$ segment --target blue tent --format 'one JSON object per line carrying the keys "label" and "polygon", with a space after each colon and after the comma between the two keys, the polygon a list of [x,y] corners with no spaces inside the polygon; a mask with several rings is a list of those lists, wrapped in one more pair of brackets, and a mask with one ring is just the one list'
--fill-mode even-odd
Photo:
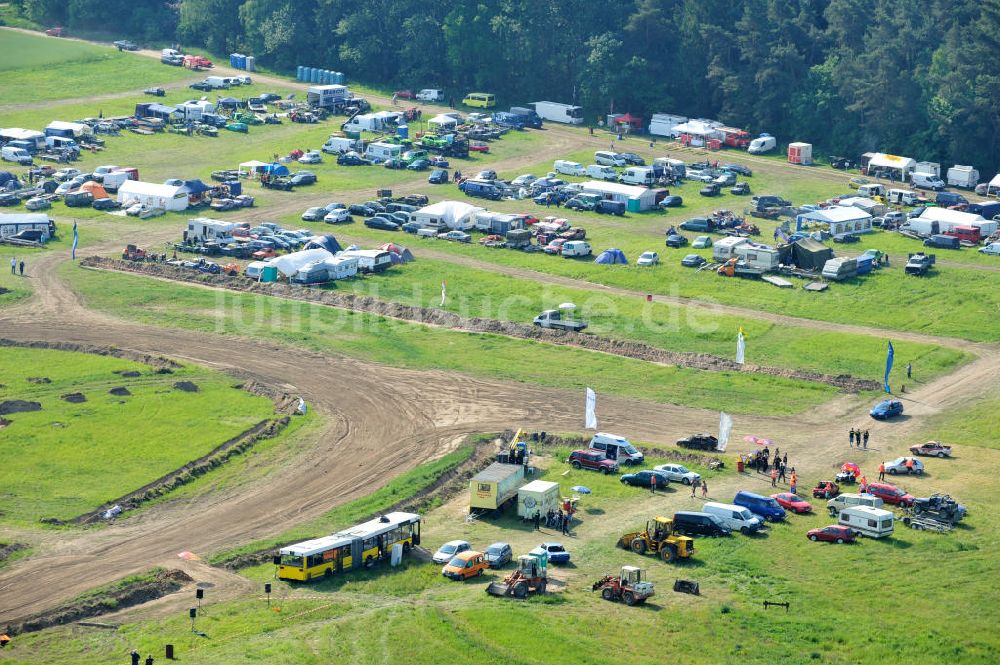
{"label": "blue tent", "polygon": [[19,182],[14,174],[8,171],[0,171],[0,187],[11,190],[21,189],[21,183]]}
{"label": "blue tent", "polygon": [[342,251],[342,247],[335,237],[335,236],[327,234],[322,236],[314,236],[308,240],[302,249],[325,249],[332,254]]}
{"label": "blue tent", "polygon": [[180,191],[182,191],[192,195],[200,194],[211,190],[212,188],[203,183],[200,179],[185,180]]}
{"label": "blue tent", "polygon": [[624,254],[620,249],[614,248],[609,248],[598,255],[594,262],[597,264],[627,264],[628,262]]}
{"label": "blue tent", "polygon": [[285,166],[277,162],[273,162],[264,168],[264,172],[270,175],[275,176],[285,176],[290,174],[289,169]]}

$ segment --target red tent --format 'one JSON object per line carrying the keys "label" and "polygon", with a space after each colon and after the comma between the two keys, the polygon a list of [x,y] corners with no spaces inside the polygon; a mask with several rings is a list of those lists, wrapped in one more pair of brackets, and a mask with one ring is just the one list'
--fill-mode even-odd
{"label": "red tent", "polygon": [[643,122],[641,116],[635,116],[630,113],[626,113],[626,114],[619,116],[615,119],[615,122],[620,125],[627,125],[634,129],[641,129]]}

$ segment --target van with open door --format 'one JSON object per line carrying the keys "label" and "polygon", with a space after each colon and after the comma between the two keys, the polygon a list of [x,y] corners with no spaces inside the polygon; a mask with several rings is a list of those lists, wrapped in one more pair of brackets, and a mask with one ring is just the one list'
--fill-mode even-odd
{"label": "van with open door", "polygon": [[641,464],[644,460],[644,454],[640,451],[626,438],[613,434],[598,432],[593,437],[589,447],[603,452],[607,459],[613,460],[625,465]]}

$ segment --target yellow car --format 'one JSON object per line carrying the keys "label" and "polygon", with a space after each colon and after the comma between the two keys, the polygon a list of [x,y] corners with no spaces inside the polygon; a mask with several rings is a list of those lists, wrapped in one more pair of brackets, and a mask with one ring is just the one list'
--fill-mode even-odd
{"label": "yellow car", "polygon": [[471,550],[462,552],[453,557],[442,569],[442,575],[453,580],[465,580],[473,577],[482,575],[484,571],[489,565],[483,553]]}
{"label": "yellow car", "polygon": [[465,105],[470,107],[489,108],[496,106],[496,99],[494,94],[473,92],[466,95],[462,102]]}

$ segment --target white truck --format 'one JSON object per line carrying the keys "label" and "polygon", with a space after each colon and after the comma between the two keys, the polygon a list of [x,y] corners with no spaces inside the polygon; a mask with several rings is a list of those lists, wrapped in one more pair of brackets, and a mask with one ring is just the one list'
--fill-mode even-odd
{"label": "white truck", "polygon": [[948,169],[947,174],[947,184],[951,186],[971,189],[975,188],[979,181],[980,175],[978,171],[974,167],[965,165],[956,165]]}
{"label": "white truck", "polygon": [[423,89],[415,94],[415,99],[419,101],[430,102],[436,102],[443,101],[445,97],[444,95],[444,91],[439,89]]}
{"label": "white truck", "polygon": [[358,139],[353,139],[346,137],[331,135],[321,148],[325,152],[333,154],[338,154],[343,152],[358,151],[361,147],[361,141]]}

